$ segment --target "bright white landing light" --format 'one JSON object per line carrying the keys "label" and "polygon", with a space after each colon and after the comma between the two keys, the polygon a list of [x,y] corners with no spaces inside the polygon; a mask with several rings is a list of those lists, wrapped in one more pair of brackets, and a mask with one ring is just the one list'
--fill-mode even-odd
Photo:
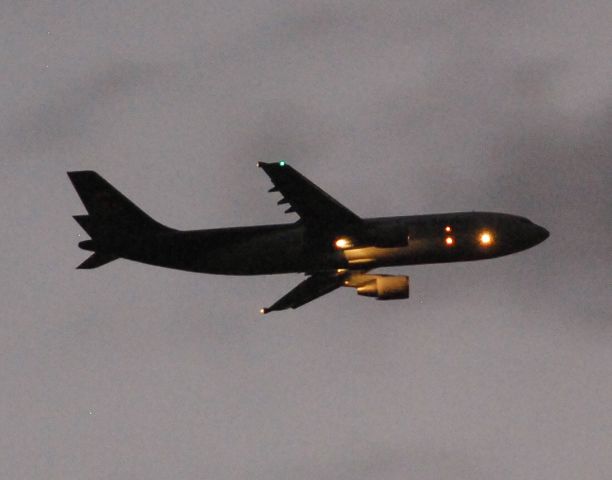
{"label": "bright white landing light", "polygon": [[340,249],[345,249],[351,247],[352,245],[349,239],[345,238],[340,238],[335,241],[335,246]]}
{"label": "bright white landing light", "polygon": [[492,238],[491,234],[487,232],[483,232],[480,236],[480,243],[485,246],[487,246],[491,244],[492,242]]}

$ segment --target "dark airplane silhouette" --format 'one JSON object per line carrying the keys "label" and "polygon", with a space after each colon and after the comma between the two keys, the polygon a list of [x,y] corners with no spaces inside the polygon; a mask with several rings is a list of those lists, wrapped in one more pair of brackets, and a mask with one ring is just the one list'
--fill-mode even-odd
{"label": "dark airplane silhouette", "polygon": [[309,277],[268,308],[262,308],[261,313],[299,307],[342,286],[355,287],[358,294],[383,300],[409,297],[409,277],[367,273],[372,269],[383,266],[407,265],[480,260],[511,254],[537,245],[549,236],[548,231],[523,217],[500,213],[470,212],[362,219],[323,191],[287,164],[283,161],[276,163],[258,163],[274,184],[269,192],[280,192],[283,197],[277,204],[289,204],[288,212],[296,212],[300,218],[296,223],[288,224],[182,231],[164,226],[152,219],[94,171],[76,171],[67,173],[89,214],[73,217],[92,238],[79,243],[80,248],[95,252],[77,268],[89,269],[99,267],[120,257],[148,264],[195,272],[232,275],[254,275],[303,272]]}

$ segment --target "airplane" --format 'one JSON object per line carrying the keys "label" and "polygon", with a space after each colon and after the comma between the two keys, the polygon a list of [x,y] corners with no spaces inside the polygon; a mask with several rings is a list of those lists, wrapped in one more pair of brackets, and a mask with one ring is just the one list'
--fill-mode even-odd
{"label": "airplane", "polygon": [[494,258],[528,249],[544,241],[550,235],[547,230],[524,217],[504,213],[482,212],[466,212],[372,218],[361,218],[315,185],[284,161],[272,163],[258,162],[258,166],[268,175],[273,185],[269,192],[279,192],[282,196],[278,204],[289,204],[286,213],[294,212],[300,217],[295,223],[181,231],[162,225],[150,217],[93,170],[66,172],[89,214],[73,216],[92,239],[79,242],[79,247],[94,253],[76,268],[93,269],[120,258],[157,266],[201,273],[232,275],[259,275],[293,273],[303,273],[308,277],[269,307],[260,309],[261,314],[300,307],[342,286],[355,288],[358,295],[384,300],[409,298],[409,276],[369,273],[378,267],[469,261]]}

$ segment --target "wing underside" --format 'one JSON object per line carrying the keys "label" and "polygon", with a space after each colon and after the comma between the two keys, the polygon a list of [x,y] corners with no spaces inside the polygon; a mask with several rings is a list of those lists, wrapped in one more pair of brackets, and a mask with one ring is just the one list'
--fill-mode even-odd
{"label": "wing underside", "polygon": [[342,286],[344,282],[344,275],[337,272],[320,272],[314,274],[303,281],[288,293],[268,308],[262,308],[260,313],[265,314],[274,311],[284,310],[290,308],[295,309],[328,293]]}
{"label": "wing underside", "polygon": [[355,288],[359,295],[376,298],[382,300],[405,299],[409,297],[409,277],[383,274],[371,274],[366,270],[350,270],[340,269],[332,272],[318,272],[309,277],[270,307],[261,309],[262,314],[290,308],[295,309],[328,293],[341,286]]}

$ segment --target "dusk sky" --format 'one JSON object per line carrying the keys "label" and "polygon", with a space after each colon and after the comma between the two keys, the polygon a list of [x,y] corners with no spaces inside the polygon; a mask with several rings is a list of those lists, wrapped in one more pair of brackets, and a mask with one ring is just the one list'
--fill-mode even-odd
{"label": "dusk sky", "polygon": [[[4,1],[0,6],[0,224],[2,232],[0,343],[0,479],[34,479],[395,480],[608,479],[612,474],[612,7],[610,0],[478,1],[145,1]],[[155,219],[174,228],[191,229],[292,222],[256,162],[284,160],[361,217],[481,210],[523,215],[550,230],[550,239],[528,251],[488,261],[376,270],[411,276],[411,299],[380,303],[343,288],[299,309],[259,316],[259,308],[273,303],[303,279],[300,274],[252,277],[217,276],[174,271],[119,259],[94,271],[74,269],[89,256],[76,245],[88,237],[71,217],[85,211],[65,171],[94,169]]]}

